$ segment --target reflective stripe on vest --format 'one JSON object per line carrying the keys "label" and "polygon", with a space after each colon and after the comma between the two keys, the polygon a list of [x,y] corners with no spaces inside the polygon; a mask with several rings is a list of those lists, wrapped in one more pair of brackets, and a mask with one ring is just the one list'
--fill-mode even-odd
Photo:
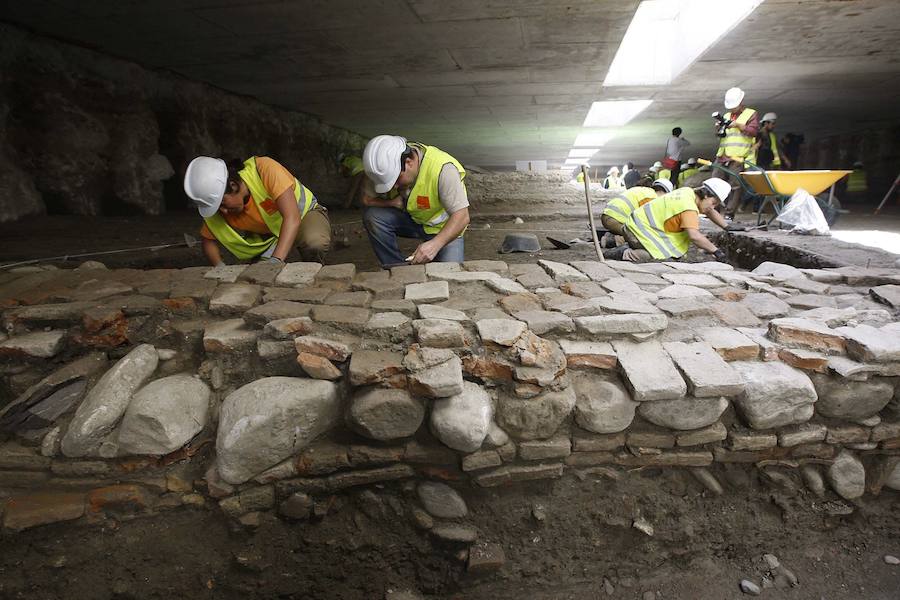
{"label": "reflective stripe on vest", "polygon": [[774,157],[772,163],[772,167],[780,167],[782,163],[778,149],[776,136],[774,132],[769,132],[770,148],[772,152]]}
{"label": "reflective stripe on vest", "polygon": [[645,204],[638,210],[634,211],[625,225],[637,238],[655,260],[681,257],[686,253],[690,245],[690,238],[686,232],[666,232],[664,228],[667,220],[685,211],[697,211],[694,191],[690,188],[680,188]]}
{"label": "reflective stripe on vest", "polygon": [[[726,135],[721,141],[717,152],[717,156],[724,156],[743,159],[748,157],[751,153],[751,149],[755,139],[751,136],[746,135],[735,127],[729,127],[726,131]],[[739,115],[735,122],[745,126],[756,111],[750,108],[745,108],[743,112]],[[729,112],[725,114],[725,118],[732,119],[731,113]]]}
{"label": "reflective stripe on vest", "polygon": [[656,198],[656,192],[652,188],[637,186],[624,191],[621,195],[610,200],[604,209],[602,214],[610,217],[624,224],[628,218],[635,209]]}
{"label": "reflective stripe on vest", "polygon": [[422,152],[422,156],[417,177],[407,201],[407,211],[415,222],[422,225],[425,232],[432,235],[440,232],[449,219],[449,215],[440,202],[439,193],[439,179],[441,171],[446,164],[450,163],[459,171],[461,180],[465,179],[466,173],[464,168],[455,158],[435,147],[410,143]]}
{"label": "reflective stripe on vest", "polygon": [[[210,230],[219,242],[223,244],[237,259],[246,260],[254,258],[262,254],[277,242],[283,220],[275,202],[265,187],[257,170],[255,156],[244,162],[244,168],[237,173],[246,184],[263,220],[273,235],[267,236],[254,233],[243,233],[231,227],[220,212],[204,220]],[[294,192],[300,211],[301,220],[317,203],[313,193],[294,178]]]}
{"label": "reflective stripe on vest", "polygon": [[853,171],[849,174],[846,188],[848,193],[855,193],[867,191],[867,180],[865,171],[857,169]]}

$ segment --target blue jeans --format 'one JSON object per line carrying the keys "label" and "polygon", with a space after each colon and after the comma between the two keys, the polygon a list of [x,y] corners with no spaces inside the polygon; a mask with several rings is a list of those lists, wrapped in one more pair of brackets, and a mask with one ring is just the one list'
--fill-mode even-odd
{"label": "blue jeans", "polygon": [[[426,233],[422,225],[415,222],[407,212],[397,208],[381,207],[366,207],[364,211],[363,222],[377,258],[382,265],[390,264],[403,263],[406,257],[400,252],[397,241],[397,237],[411,238],[426,241],[432,239],[436,235]],[[464,239],[460,237],[441,248],[433,261],[440,262],[462,262],[464,258]]]}

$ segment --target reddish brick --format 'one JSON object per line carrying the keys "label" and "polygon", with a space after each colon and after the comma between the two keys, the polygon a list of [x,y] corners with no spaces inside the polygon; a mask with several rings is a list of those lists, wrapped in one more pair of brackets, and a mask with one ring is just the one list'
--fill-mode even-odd
{"label": "reddish brick", "polygon": [[84,513],[85,506],[84,495],[79,493],[41,493],[14,497],[9,500],[6,507],[4,522],[4,527],[13,530],[21,530],[45,524],[72,520],[80,518]]}
{"label": "reddish brick", "polygon": [[110,511],[115,512],[133,513],[140,512],[148,508],[151,503],[151,496],[141,487],[136,485],[122,484],[95,489],[88,493],[87,499],[89,511],[95,513]]}

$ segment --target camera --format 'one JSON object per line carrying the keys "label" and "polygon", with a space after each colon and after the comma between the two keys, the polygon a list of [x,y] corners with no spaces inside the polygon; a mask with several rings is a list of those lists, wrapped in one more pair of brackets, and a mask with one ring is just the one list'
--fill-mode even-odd
{"label": "camera", "polygon": [[727,119],[719,112],[713,112],[711,116],[716,120],[716,135],[721,138],[724,138],[726,135],[726,131],[733,121],[731,119]]}

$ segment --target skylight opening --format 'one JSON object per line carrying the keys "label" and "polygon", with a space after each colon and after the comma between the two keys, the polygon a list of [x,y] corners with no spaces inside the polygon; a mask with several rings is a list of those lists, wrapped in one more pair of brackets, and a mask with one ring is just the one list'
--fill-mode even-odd
{"label": "skylight opening", "polygon": [[725,2],[714,0],[644,0],[638,7],[614,58],[603,84],[607,87],[618,86],[668,85],[708,49],[748,16],[761,4],[764,0],[732,0]]}
{"label": "skylight opening", "polygon": [[616,101],[599,101],[593,102],[583,124],[584,127],[613,127],[624,126],[649,106],[653,100],[618,100]]}

